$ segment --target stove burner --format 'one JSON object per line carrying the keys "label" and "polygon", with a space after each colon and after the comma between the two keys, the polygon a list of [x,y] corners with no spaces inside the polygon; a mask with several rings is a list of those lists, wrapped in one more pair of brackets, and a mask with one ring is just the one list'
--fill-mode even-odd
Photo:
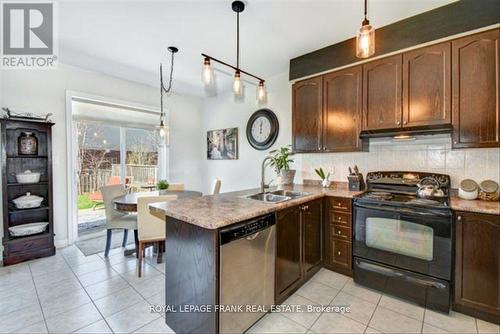
{"label": "stove burner", "polygon": [[367,198],[383,200],[389,200],[393,198],[393,194],[392,194],[388,192],[370,192],[365,195],[366,199]]}

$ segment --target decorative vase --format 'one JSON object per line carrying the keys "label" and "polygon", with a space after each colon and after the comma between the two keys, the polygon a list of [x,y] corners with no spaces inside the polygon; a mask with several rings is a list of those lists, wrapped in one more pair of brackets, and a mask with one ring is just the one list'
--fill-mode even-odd
{"label": "decorative vase", "polygon": [[331,184],[331,181],[327,179],[323,179],[325,180],[322,180],[322,186],[325,188],[329,188]]}
{"label": "decorative vase", "polygon": [[282,180],[282,184],[285,185],[289,185],[293,184],[296,171],[291,169],[289,170],[282,170],[280,171],[280,175]]}
{"label": "decorative vase", "polygon": [[21,155],[37,155],[38,153],[38,141],[35,135],[31,132],[22,132],[18,139],[18,154]]}

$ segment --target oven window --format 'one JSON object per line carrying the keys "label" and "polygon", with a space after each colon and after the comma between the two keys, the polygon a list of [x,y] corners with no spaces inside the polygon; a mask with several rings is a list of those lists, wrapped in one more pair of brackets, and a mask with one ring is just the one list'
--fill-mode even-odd
{"label": "oven window", "polygon": [[370,217],[366,219],[366,245],[370,247],[429,261],[433,260],[433,229],[429,227],[398,219]]}

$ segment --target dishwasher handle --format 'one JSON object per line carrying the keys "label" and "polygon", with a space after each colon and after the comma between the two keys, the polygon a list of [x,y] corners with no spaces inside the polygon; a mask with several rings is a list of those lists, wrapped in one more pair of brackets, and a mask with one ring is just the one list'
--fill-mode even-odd
{"label": "dishwasher handle", "polygon": [[275,219],[275,214],[270,214],[263,216],[257,218],[234,224],[219,230],[219,245],[221,246],[230,242],[243,238],[245,238],[250,241],[258,237],[259,232],[272,226],[275,225],[276,217]]}

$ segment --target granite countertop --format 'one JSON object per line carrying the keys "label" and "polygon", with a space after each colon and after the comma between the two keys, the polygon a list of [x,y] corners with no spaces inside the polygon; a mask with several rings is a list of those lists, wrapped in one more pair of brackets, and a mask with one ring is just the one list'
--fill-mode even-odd
{"label": "granite countertop", "polygon": [[468,200],[462,199],[456,196],[451,196],[451,207],[453,210],[489,214],[500,215],[500,201],[493,202],[481,200]]}
{"label": "granite countertop", "polygon": [[320,186],[306,185],[294,185],[285,187],[286,190],[300,191],[309,193],[308,195],[295,199],[279,203],[270,203],[244,198],[245,195],[254,194],[261,191],[258,189],[253,189],[216,195],[211,195],[195,198],[189,198],[161,203],[157,203],[150,205],[151,211],[167,216],[171,217],[208,229],[216,229],[259,216],[326,196],[353,198],[364,192],[362,191],[349,191],[346,185],[341,184],[325,189]]}

